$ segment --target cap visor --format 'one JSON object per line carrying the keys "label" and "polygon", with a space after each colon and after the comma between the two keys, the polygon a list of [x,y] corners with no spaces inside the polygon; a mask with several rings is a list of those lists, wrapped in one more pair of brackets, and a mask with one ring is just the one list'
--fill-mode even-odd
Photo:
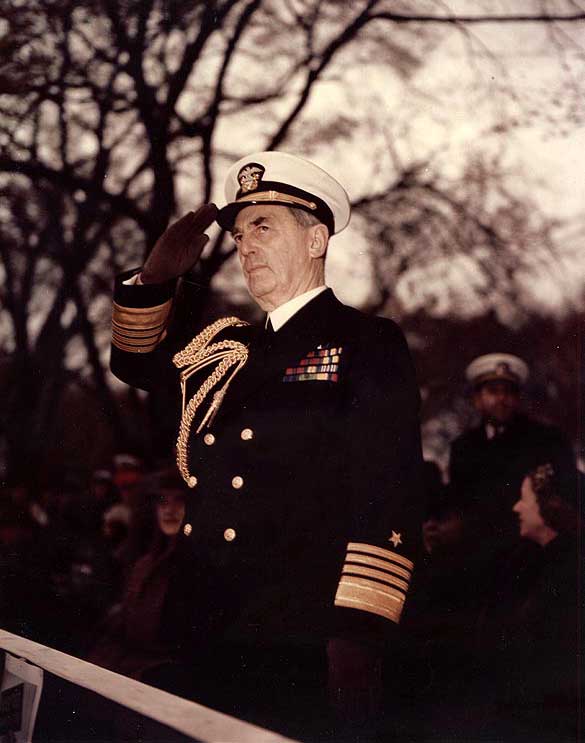
{"label": "cap visor", "polygon": [[[222,229],[230,231],[232,230],[237,215],[244,205],[242,205],[235,203],[231,203],[219,210],[216,217],[216,221]],[[246,206],[250,204],[247,203]]]}
{"label": "cap visor", "polygon": [[232,231],[236,219],[239,212],[247,207],[259,205],[274,205],[292,208],[300,209],[310,214],[314,214],[313,210],[305,209],[302,205],[298,205],[289,201],[269,200],[259,199],[258,201],[252,200],[248,200],[244,202],[233,202],[220,209],[216,217],[216,221],[223,230]]}

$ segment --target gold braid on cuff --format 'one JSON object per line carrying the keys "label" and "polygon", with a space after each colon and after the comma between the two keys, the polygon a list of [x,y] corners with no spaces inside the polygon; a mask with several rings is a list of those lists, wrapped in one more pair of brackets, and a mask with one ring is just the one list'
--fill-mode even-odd
{"label": "gold braid on cuff", "polygon": [[124,307],[115,302],[113,303],[112,324],[112,344],[121,350],[132,353],[148,353],[152,351],[159,345],[166,335],[166,327],[172,304],[172,298],[161,304],[153,307],[141,308]]}
{"label": "gold braid on cuff", "polygon": [[373,545],[353,542],[348,544],[347,552],[335,600],[335,606],[357,609],[378,615],[398,623],[401,615],[410,583],[413,567],[413,562],[398,553]]}
{"label": "gold braid on cuff", "polygon": [[[192,488],[197,485],[197,477],[189,472],[188,463],[188,445],[191,428],[197,411],[211,390],[222,381],[228,372],[232,370],[222,387],[214,393],[212,402],[196,430],[197,435],[206,425],[210,426],[222,402],[226,392],[233,378],[247,362],[249,352],[246,345],[238,341],[228,340],[212,343],[213,338],[219,333],[229,327],[241,327],[249,324],[236,317],[228,317],[219,320],[208,326],[199,334],[182,350],[174,355],[173,362],[178,369],[185,367],[180,373],[180,380],[182,395],[182,414],[177,441],[177,465],[182,476],[188,486]],[[210,375],[205,380],[190,400],[186,404],[186,387],[188,379],[199,370],[219,361]]]}

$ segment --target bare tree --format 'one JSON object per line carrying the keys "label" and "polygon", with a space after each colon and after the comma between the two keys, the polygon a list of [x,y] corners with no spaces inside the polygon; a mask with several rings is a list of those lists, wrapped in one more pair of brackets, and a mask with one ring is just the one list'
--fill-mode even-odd
{"label": "bare tree", "polygon": [[369,307],[375,314],[385,311],[400,316],[422,309],[431,313],[464,318],[495,311],[512,326],[526,320],[529,313],[518,278],[524,272],[555,261],[557,251],[553,236],[556,221],[543,215],[531,199],[516,195],[505,187],[502,169],[497,160],[473,159],[468,162],[460,181],[449,184],[424,163],[404,171],[388,191],[361,199],[355,205],[356,212],[364,218],[364,228],[370,238],[375,287]]}

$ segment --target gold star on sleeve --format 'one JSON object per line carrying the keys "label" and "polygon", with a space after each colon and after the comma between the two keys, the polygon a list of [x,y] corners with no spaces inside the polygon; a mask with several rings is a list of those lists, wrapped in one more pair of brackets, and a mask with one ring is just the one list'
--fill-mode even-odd
{"label": "gold star on sleeve", "polygon": [[392,535],[389,539],[388,541],[392,542],[392,543],[395,548],[400,544],[402,544],[402,541],[401,534],[396,532],[392,529]]}

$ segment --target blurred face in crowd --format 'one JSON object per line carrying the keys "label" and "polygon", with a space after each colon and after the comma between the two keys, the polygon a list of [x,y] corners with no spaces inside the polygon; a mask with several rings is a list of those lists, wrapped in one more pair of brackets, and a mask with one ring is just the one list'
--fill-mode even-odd
{"label": "blurred face in crowd", "polygon": [[464,527],[462,518],[460,514],[453,512],[444,514],[441,518],[430,518],[423,522],[422,529],[424,548],[428,554],[444,551],[449,554],[458,544],[462,543]]}
{"label": "blurred face in crowd", "polygon": [[113,486],[113,481],[111,477],[103,476],[98,477],[93,477],[91,484],[91,494],[94,501],[101,502],[105,501],[111,494]]}
{"label": "blurred face in crowd", "polygon": [[113,545],[116,546],[122,543],[127,536],[128,532],[128,527],[126,523],[115,519],[107,519],[103,521],[102,532],[105,539]]}
{"label": "blurred face in crowd", "polygon": [[497,424],[504,424],[510,422],[514,417],[518,411],[520,404],[519,390],[515,385],[507,381],[488,381],[475,391],[473,400],[475,407],[485,420]]}
{"label": "blurred face in crowd", "polygon": [[135,500],[140,494],[143,478],[142,473],[137,469],[122,469],[115,473],[114,478],[114,482],[120,494],[121,500],[128,505],[132,506]]}
{"label": "blurred face in crowd", "polygon": [[249,292],[262,309],[269,312],[295,297],[324,283],[324,260],[329,232],[323,224],[305,226],[301,225],[288,207],[276,205],[254,205],[241,210],[237,217],[232,232],[245,279]]}
{"label": "blurred face in crowd", "polygon": [[557,536],[557,532],[547,525],[542,516],[535,492],[530,478],[526,477],[523,482],[521,488],[521,497],[513,507],[513,511],[519,515],[520,536],[529,539],[545,547],[545,545]]}
{"label": "blurred face in crowd", "polygon": [[165,536],[175,536],[179,531],[185,516],[185,498],[182,492],[169,490],[163,490],[160,495],[156,507],[156,515],[158,527]]}

